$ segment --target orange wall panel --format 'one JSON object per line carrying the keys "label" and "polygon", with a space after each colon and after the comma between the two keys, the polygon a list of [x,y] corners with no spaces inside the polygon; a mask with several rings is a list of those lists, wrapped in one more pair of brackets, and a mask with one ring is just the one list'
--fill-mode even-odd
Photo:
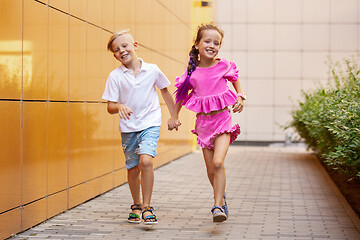
{"label": "orange wall panel", "polygon": [[72,101],[84,101],[86,98],[86,59],[87,55],[86,46],[86,23],[80,20],[74,18],[70,18],[69,35],[69,99]]}
{"label": "orange wall panel", "polygon": [[86,0],[87,21],[94,24],[98,26],[102,26],[101,25],[102,9],[103,1],[93,0]]}
{"label": "orange wall panel", "polygon": [[48,27],[46,23],[48,19],[48,9],[45,5],[39,4],[34,1],[24,1],[24,23],[23,32],[24,52],[23,50],[24,60],[23,89],[23,98],[26,99],[47,100],[47,87],[48,51]]}
{"label": "orange wall panel", "polygon": [[106,51],[106,43],[101,41],[103,40],[101,31],[97,28],[91,25],[87,25],[86,52],[87,52],[86,71],[86,99],[89,101],[100,101],[102,96],[104,87],[102,79],[105,76],[101,73],[102,63],[101,61],[103,52]]}
{"label": "orange wall panel", "polygon": [[88,188],[88,184],[86,183],[84,184],[80,184],[74,187],[71,187],[69,190],[69,198],[68,207],[71,208],[84,202],[89,199]]}
{"label": "orange wall panel", "polygon": [[21,231],[21,212],[20,208],[16,208],[16,209],[0,214],[0,239],[4,239]]}
{"label": "orange wall panel", "polygon": [[77,0],[75,1],[73,0],[69,2],[69,6],[70,12],[71,15],[76,17],[82,19],[86,20],[86,4],[87,0]]}
{"label": "orange wall panel", "polygon": [[23,231],[45,220],[47,215],[46,212],[47,207],[47,203],[45,198],[39,200],[25,206],[24,207],[21,212],[21,216],[22,220],[21,229]]}
{"label": "orange wall panel", "polygon": [[88,162],[87,164],[86,153],[86,107],[85,103],[70,103],[69,108],[69,187],[82,183],[86,180]]}
{"label": "orange wall panel", "polygon": [[49,10],[49,25],[52,27],[49,27],[49,50],[48,54],[49,58],[48,75],[48,98],[51,100],[68,100],[68,88],[69,56],[69,16],[51,8]]}
{"label": "orange wall panel", "polygon": [[47,201],[47,218],[53,217],[54,216],[68,209],[68,191],[66,190],[57,193],[53,195],[48,196]]}
{"label": "orange wall panel", "polygon": [[102,11],[101,20],[101,24],[104,29],[114,29],[115,17],[116,9],[114,8],[115,4],[115,1],[113,0],[102,0]]}
{"label": "orange wall panel", "polygon": [[0,80],[0,99],[18,99],[21,97],[22,87],[22,47],[22,15],[18,13],[22,6],[22,0],[2,0],[0,4],[0,33]]}
{"label": "orange wall panel", "polygon": [[47,194],[52,194],[59,191],[65,190],[68,186],[68,122],[69,118],[68,109],[68,103],[60,103],[52,102],[48,104],[48,131],[47,135],[48,141],[48,150],[47,173]]}
{"label": "orange wall panel", "polygon": [[0,169],[0,188],[2,192],[0,195],[0,212],[6,211],[6,210],[20,206],[21,196],[21,125],[20,116],[21,107],[19,102],[0,101],[0,110],[1,114],[0,121],[0,150],[1,154]]}
{"label": "orange wall panel", "polygon": [[25,204],[46,196],[47,172],[47,104],[44,102],[23,102],[23,144],[22,177],[22,202]]}

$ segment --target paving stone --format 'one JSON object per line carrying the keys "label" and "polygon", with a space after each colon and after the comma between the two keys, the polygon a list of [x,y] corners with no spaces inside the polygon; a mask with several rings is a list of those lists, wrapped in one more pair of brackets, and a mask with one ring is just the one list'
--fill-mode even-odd
{"label": "paving stone", "polygon": [[230,212],[229,219],[222,223],[213,223],[210,211],[213,203],[213,192],[207,178],[204,162],[200,151],[189,154],[160,168],[155,170],[155,181],[152,201],[159,223],[154,226],[146,226],[142,224],[127,224],[127,218],[131,201],[130,192],[127,183],[51,219],[12,238],[13,239],[124,239],[145,239],[149,240],[172,239],[176,240],[193,239],[201,240],[206,239],[257,239],[310,240],[317,239],[360,240],[360,234],[354,222],[359,226],[359,219],[354,219],[345,209],[343,202],[333,189],[334,185],[328,179],[324,173],[322,167],[312,153],[300,148],[268,148],[231,146],[225,162],[227,179],[227,200]]}

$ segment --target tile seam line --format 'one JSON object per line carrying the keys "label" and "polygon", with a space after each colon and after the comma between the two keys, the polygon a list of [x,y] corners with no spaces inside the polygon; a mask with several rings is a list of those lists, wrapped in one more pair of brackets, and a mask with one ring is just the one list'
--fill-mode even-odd
{"label": "tile seam line", "polygon": [[[46,199],[57,194],[68,191],[68,189],[71,189],[82,185],[83,184],[87,184],[87,183],[105,176],[110,175],[117,171],[119,171],[123,169],[125,169],[125,167],[121,168],[119,168],[112,171],[108,172],[96,177],[89,179],[73,185],[60,190],[49,194],[47,193],[45,196],[41,197],[38,198],[21,205],[11,208],[2,212],[0,212],[0,215],[11,211],[16,209],[25,207],[40,200]],[[90,200],[98,196],[100,196],[106,193],[107,192],[117,188],[118,187],[124,184],[127,184],[127,181],[117,186],[112,188],[108,190],[103,193],[101,193],[90,199],[88,200]],[[64,211],[68,211],[70,209],[68,209]],[[80,205],[83,203],[79,204]]]}
{"label": "tile seam line", "polygon": [[[91,22],[85,20],[76,16],[71,14],[70,12],[66,12],[53,6],[47,4],[39,0],[34,0],[34,1],[44,5],[46,5],[50,8],[60,12],[74,18],[84,22],[100,29],[109,33],[113,34],[114,32],[112,31],[97,25]],[[144,48],[160,55],[174,61],[183,65],[186,65],[186,63],[179,61],[179,60],[160,52],[150,47],[148,47],[145,45],[139,43],[138,45]],[[178,19],[180,18],[176,16],[177,20]],[[164,5],[163,7],[167,9]],[[159,4],[161,5],[160,1]]]}
{"label": "tile seam line", "polygon": [[181,22],[188,28],[191,30],[192,29],[190,25],[189,25],[184,21],[175,13],[172,11],[166,6],[165,5],[164,3],[159,0],[156,1],[165,9],[169,12],[176,18]]}

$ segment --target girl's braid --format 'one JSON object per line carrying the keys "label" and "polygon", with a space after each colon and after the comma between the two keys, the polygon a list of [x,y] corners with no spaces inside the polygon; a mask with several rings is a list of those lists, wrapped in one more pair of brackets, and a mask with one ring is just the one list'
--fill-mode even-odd
{"label": "girl's braid", "polygon": [[198,49],[195,48],[195,45],[193,45],[191,50],[189,53],[190,58],[188,63],[187,72],[187,76],[183,83],[181,84],[175,92],[176,96],[176,103],[186,98],[188,94],[188,92],[190,88],[190,80],[191,74],[195,71],[196,67],[198,64],[198,56],[199,52]]}

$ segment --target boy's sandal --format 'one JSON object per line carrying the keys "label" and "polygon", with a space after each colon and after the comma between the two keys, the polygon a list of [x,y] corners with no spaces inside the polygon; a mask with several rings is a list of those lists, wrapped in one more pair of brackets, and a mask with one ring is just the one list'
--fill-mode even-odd
{"label": "boy's sandal", "polygon": [[[150,206],[146,206],[148,207],[144,207],[142,211],[142,219],[144,220],[144,224],[149,225],[157,224],[158,223],[157,220],[156,215],[153,214],[154,208]],[[145,211],[146,212],[150,212],[151,214],[147,216],[144,216]]]}
{"label": "boy's sandal", "polygon": [[[139,215],[134,213],[130,213],[128,218],[128,222],[131,223],[141,223],[141,219]],[[131,204],[131,210],[138,210],[142,211],[142,209],[141,205],[137,204],[133,204],[132,206]]]}
{"label": "boy's sandal", "polygon": [[227,217],[222,207],[221,207],[217,205],[215,205],[211,210],[211,211],[213,215],[213,222],[222,222],[228,219],[227,218]]}

